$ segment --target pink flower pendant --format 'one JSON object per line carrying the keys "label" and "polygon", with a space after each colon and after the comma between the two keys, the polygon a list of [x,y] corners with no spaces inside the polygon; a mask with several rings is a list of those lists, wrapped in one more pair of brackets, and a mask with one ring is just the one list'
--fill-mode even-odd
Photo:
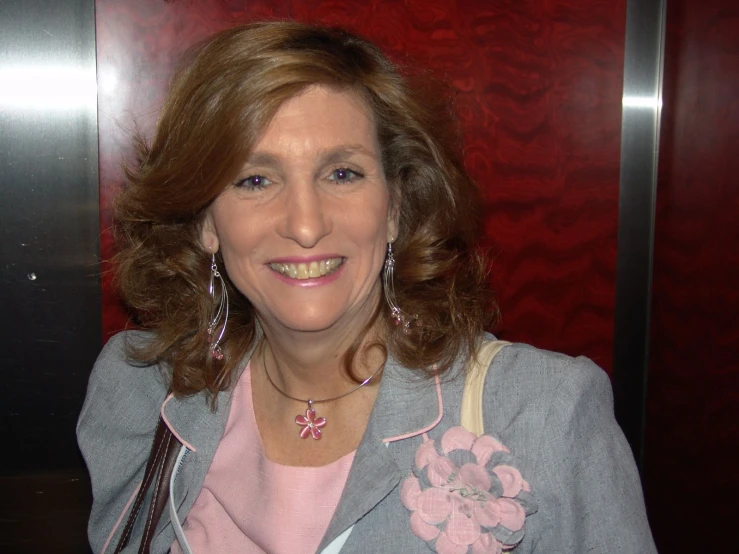
{"label": "pink flower pendant", "polygon": [[301,438],[305,439],[309,436],[316,440],[320,440],[322,432],[321,430],[326,424],[326,417],[316,417],[315,411],[312,407],[312,402],[308,401],[308,408],[305,413],[305,416],[297,415],[295,419],[296,424],[302,427],[299,434]]}

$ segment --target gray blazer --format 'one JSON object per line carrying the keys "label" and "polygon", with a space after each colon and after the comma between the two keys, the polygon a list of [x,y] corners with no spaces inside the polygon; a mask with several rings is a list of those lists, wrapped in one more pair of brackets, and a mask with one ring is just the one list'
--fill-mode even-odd
{"label": "gray blazer", "polygon": [[[491,364],[484,384],[484,430],[510,448],[513,462],[530,485],[539,510],[526,518],[525,535],[514,553],[595,553],[644,554],[656,552],[647,521],[639,478],[629,446],[614,419],[610,384],[606,374],[586,358],[572,358],[519,344],[504,347]],[[124,344],[127,339],[142,340],[146,335],[128,331],[111,338],[95,364],[78,427],[79,444],[90,471],[94,500],[88,531],[93,552],[112,552],[142,477],[160,410],[180,441],[194,449],[185,460],[173,492],[180,520],[184,521],[198,494],[224,430],[230,408],[230,393],[220,393],[216,411],[211,411],[204,395],[165,401],[168,380],[160,367],[137,367],[125,361]],[[444,431],[460,424],[460,406],[464,380],[452,377],[439,383],[419,379],[391,358],[387,364],[367,430],[357,451],[342,497],[318,551],[354,525],[341,553],[430,553],[430,547],[410,531],[410,513],[400,501],[400,483],[408,477],[424,432],[437,441]],[[166,509],[152,543],[152,554],[167,553],[175,537]],[[143,516],[125,552],[135,552],[141,536]],[[459,359],[455,368],[457,374],[466,361]]]}

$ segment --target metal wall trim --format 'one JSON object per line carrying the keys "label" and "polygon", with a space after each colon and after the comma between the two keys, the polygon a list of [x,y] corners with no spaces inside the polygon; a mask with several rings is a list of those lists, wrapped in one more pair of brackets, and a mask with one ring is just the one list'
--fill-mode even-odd
{"label": "metal wall trim", "polygon": [[662,78],[664,58],[666,0],[627,0],[619,202],[613,380],[616,417],[632,447],[637,463],[641,467],[643,451],[649,344],[654,229],[662,94]]}
{"label": "metal wall trim", "polygon": [[76,445],[75,426],[85,394],[90,371],[102,344],[99,244],[99,207],[95,10],[93,0],[0,0],[0,111],[0,305],[4,311],[0,326],[0,363],[4,378],[0,396],[0,435],[5,451],[14,453],[0,461],[0,475],[83,467],[83,462]]}

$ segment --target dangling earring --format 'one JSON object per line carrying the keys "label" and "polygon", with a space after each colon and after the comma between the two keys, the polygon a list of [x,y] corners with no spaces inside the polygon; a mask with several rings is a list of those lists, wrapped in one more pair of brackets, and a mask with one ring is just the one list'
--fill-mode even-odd
{"label": "dangling earring", "polygon": [[394,289],[394,273],[395,259],[392,247],[392,243],[388,243],[388,247],[383,274],[384,294],[391,311],[391,316],[396,325],[402,325],[404,334],[410,334],[412,330],[411,325],[419,326],[418,315],[410,316],[401,310],[397,304]]}
{"label": "dangling earring", "polygon": [[215,255],[213,252],[211,262],[210,272],[209,294],[215,306],[216,301],[215,294],[215,283],[217,279],[221,290],[220,299],[218,302],[218,306],[207,330],[208,340],[210,347],[210,354],[212,358],[219,361],[223,360],[224,356],[220,343],[224,335],[229,315],[229,309],[228,294],[223,277],[219,271],[215,259]]}

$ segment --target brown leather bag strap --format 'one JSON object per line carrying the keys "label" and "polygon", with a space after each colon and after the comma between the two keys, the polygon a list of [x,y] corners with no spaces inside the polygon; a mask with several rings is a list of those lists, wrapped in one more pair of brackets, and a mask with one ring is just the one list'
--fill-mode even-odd
{"label": "brown leather bag strap", "polygon": [[144,478],[133,504],[131,511],[118,544],[114,552],[118,554],[128,545],[134,525],[143,505],[147,493],[153,482],[154,488],[152,500],[147,517],[139,550],[139,554],[148,554],[154,532],[159,521],[169,496],[169,483],[179,449],[179,441],[174,437],[164,421],[160,417],[156,430],[151,452],[145,469]]}

